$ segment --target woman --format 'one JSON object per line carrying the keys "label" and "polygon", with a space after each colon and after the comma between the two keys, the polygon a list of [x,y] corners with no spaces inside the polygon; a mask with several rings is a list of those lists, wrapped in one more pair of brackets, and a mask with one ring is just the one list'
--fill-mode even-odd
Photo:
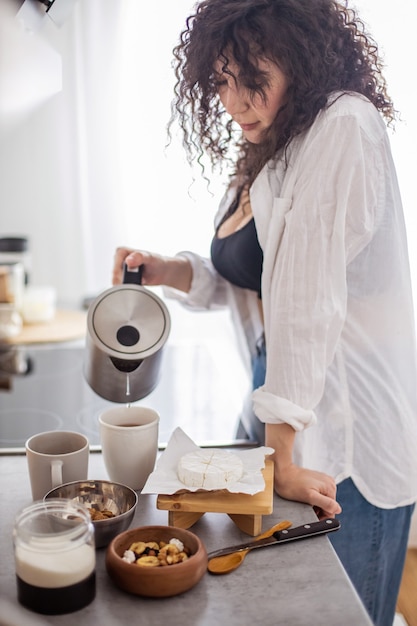
{"label": "woman", "polygon": [[115,256],[114,283],[120,282],[123,261],[131,268],[143,264],[143,284],[166,286],[189,307],[210,308],[226,304],[231,307],[237,330],[252,359],[254,375],[253,409],[259,423],[265,424],[265,443],[275,449],[275,490],[284,498],[310,503],[320,517],[340,515],[343,529],[330,538],[375,624],[387,626],[392,624],[407,544],[410,520],[417,495],[417,415],[415,335],[406,238],[400,197],[385,125],[397,117],[387,91],[376,46],[353,11],[332,0],[203,0],[190,18],[175,51],[177,81],[174,114],[180,121],[190,161],[206,152],[214,166],[233,163],[233,177],[217,217],[210,260],[186,251],[173,258],[119,247]]}

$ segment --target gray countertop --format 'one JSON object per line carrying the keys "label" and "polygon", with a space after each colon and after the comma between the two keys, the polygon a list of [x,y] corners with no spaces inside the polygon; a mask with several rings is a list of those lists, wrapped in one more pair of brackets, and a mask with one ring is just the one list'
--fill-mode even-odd
{"label": "gray countertop", "polygon": [[[177,597],[162,599],[148,599],[126,594],[113,585],[105,569],[105,549],[97,550],[97,594],[95,600],[87,607],[76,613],[59,616],[39,616],[18,605],[17,599],[12,540],[12,529],[16,513],[32,501],[25,455],[0,455],[0,492],[2,496],[0,523],[1,568],[0,575],[0,626],[74,625],[109,624],[119,625],[134,624],[182,626],[238,626],[256,623],[265,626],[310,626],[315,623],[345,626],[372,626],[370,621],[340,563],[327,537],[323,536],[257,551],[248,555],[243,565],[236,571],[224,576],[207,575],[190,591]],[[208,551],[247,540],[247,535],[240,531],[226,514],[207,513],[190,529],[202,539]],[[294,526],[315,520],[315,515],[309,506],[283,500],[275,496],[273,514],[263,517],[263,530],[284,519],[290,519]],[[139,503],[132,526],[168,523],[168,512],[156,509],[156,496],[139,496]],[[89,478],[108,479],[100,452],[90,454]]]}

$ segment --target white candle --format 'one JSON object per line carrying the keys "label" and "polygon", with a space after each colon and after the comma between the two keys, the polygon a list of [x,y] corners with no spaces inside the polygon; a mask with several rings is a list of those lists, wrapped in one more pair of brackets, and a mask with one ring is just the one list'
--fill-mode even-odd
{"label": "white candle", "polygon": [[28,324],[33,323],[40,323],[50,321],[54,318],[56,306],[56,292],[54,288],[46,286],[42,287],[29,286],[25,290],[23,294],[21,310],[24,322]]}

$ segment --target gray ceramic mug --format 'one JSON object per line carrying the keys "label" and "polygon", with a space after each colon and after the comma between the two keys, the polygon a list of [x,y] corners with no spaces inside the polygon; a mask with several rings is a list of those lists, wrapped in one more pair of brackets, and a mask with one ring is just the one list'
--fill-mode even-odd
{"label": "gray ceramic mug", "polygon": [[158,449],[159,417],[158,412],[150,408],[142,406],[134,406],[130,407],[119,407],[106,410],[99,416],[100,437],[104,462],[110,480],[122,483],[135,490],[142,489],[154,468]]}
{"label": "gray ceramic mug", "polygon": [[86,436],[80,433],[69,431],[60,431],[56,430],[37,434],[28,439],[25,446],[33,499],[38,500],[42,499],[46,493],[55,487],[64,483],[88,479],[89,442]]}

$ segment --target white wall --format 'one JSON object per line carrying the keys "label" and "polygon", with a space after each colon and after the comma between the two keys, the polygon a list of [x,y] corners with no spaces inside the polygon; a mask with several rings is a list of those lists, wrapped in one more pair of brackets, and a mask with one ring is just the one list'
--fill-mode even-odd
{"label": "white wall", "polygon": [[391,134],[391,142],[402,194],[409,239],[409,253],[415,294],[417,294],[417,201],[415,187],[415,172],[417,137],[417,119],[415,107],[417,88],[413,75],[417,57],[415,42],[415,28],[408,0],[398,0],[394,3],[390,0],[353,0],[352,5],[357,8],[377,43],[383,55],[389,92],[394,101],[395,106],[401,115],[401,121],[396,124],[395,132]]}

